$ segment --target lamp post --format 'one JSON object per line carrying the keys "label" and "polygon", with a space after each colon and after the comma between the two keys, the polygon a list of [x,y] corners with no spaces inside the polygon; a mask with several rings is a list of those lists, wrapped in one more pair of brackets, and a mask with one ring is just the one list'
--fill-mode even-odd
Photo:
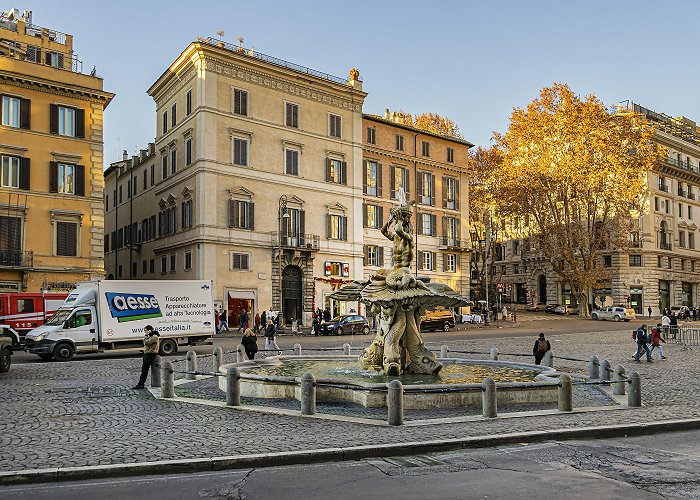
{"label": "lamp post", "polygon": [[279,298],[280,302],[279,307],[279,313],[282,317],[280,321],[280,325],[284,321],[283,306],[282,273],[282,269],[283,261],[282,257],[283,233],[283,221],[286,224],[290,216],[287,209],[287,196],[283,194],[279,197],[278,216],[278,239],[277,243],[278,247],[279,269],[278,283],[279,285]]}

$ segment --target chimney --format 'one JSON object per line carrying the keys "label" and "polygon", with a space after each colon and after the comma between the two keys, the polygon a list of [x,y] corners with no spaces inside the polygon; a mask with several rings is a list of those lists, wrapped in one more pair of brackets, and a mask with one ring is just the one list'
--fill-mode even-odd
{"label": "chimney", "polygon": [[128,154],[127,150],[123,150],[123,161],[126,161],[128,158]]}
{"label": "chimney", "polygon": [[153,142],[149,142],[148,147],[148,152],[149,156],[155,154],[155,143]]}

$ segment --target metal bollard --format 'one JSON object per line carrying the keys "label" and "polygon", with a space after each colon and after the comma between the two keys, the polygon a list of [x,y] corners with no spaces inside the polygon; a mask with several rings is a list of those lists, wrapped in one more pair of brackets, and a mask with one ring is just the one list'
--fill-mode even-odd
{"label": "metal bollard", "polygon": [[614,370],[614,376],[613,395],[626,395],[626,388],[625,369],[622,365],[617,365]]}
{"label": "metal bollard", "polygon": [[215,347],[213,350],[213,373],[219,373],[220,368],[223,363],[223,350],[219,347]]}
{"label": "metal bollard", "polygon": [[595,355],[591,355],[589,361],[588,367],[589,371],[589,380],[599,380],[600,377],[598,357]]}
{"label": "metal bollard", "polygon": [[631,372],[629,375],[629,380],[628,405],[630,407],[642,407],[641,394],[641,378],[638,372]]}
{"label": "metal bollard", "polygon": [[239,344],[236,350],[236,363],[240,363],[244,362],[247,358],[244,346]]}
{"label": "metal bollard", "polygon": [[484,418],[495,418],[497,415],[497,402],[496,385],[495,380],[491,377],[486,377],[482,382],[482,410]]}
{"label": "metal bollard", "polygon": [[493,360],[497,361],[499,352],[497,348],[496,347],[492,347],[490,350],[490,359]]}
{"label": "metal bollard", "polygon": [[600,380],[603,381],[609,381],[610,379],[610,364],[608,360],[604,359],[600,364]]}
{"label": "metal bollard", "polygon": [[[189,372],[197,372],[197,356],[194,350],[189,350],[186,355],[186,370]],[[196,380],[196,375],[187,372],[186,377],[187,380]]]}
{"label": "metal bollard", "polygon": [[306,372],[301,376],[301,415],[314,415],[316,412],[316,388],[315,377],[312,373]]}
{"label": "metal bollard", "polygon": [[151,369],[151,388],[157,388],[161,387],[161,367],[162,359],[160,355],[156,355],[154,361],[153,365]]}
{"label": "metal bollard", "polygon": [[448,354],[448,346],[446,345],[442,345],[440,349],[440,358],[447,358]]}
{"label": "metal bollard", "polygon": [[237,367],[229,367],[226,374],[227,389],[226,398],[226,402],[227,406],[240,406],[240,373]]}
{"label": "metal bollard", "polygon": [[342,346],[342,354],[345,355],[350,355],[351,353],[351,348],[350,344],[346,343],[345,342]]}
{"label": "metal bollard", "polygon": [[302,348],[301,344],[297,343],[298,344],[294,344],[293,349],[293,354],[297,356],[300,356],[302,352]]}
{"label": "metal bollard", "polygon": [[404,424],[404,404],[403,400],[404,396],[403,385],[399,380],[393,380],[387,384],[387,396],[388,424],[396,427]]}
{"label": "metal bollard", "polygon": [[573,385],[571,376],[567,374],[562,374],[559,378],[558,401],[558,410],[568,412],[573,410]]}
{"label": "metal bollard", "polygon": [[545,353],[542,364],[547,367],[553,368],[553,355],[551,350],[550,350]]}
{"label": "metal bollard", "polygon": [[168,360],[163,360],[161,364],[161,398],[175,398],[174,381],[174,371],[172,362]]}

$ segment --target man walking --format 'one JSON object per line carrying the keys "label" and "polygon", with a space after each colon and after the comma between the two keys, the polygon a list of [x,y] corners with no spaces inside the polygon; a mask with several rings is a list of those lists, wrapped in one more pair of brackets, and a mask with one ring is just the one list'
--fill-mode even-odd
{"label": "man walking", "polygon": [[540,333],[538,338],[535,342],[533,349],[533,354],[535,358],[535,364],[539,366],[547,351],[551,350],[551,346],[548,340],[545,339],[544,333]]}
{"label": "man walking", "polygon": [[641,327],[634,332],[633,336],[636,341],[637,345],[637,350],[634,358],[636,362],[640,362],[640,357],[643,350],[646,354],[647,362],[652,362],[651,354],[647,345],[648,339],[646,329],[647,325],[643,324]]}
{"label": "man walking", "polygon": [[143,341],[144,345],[144,351],[141,374],[140,378],[137,384],[133,389],[143,389],[149,372],[152,368],[156,356],[159,350],[159,335],[157,331],[155,331],[151,325],[147,325],[144,329],[144,337]]}
{"label": "man walking", "polygon": [[652,313],[652,309],[650,305],[648,308],[648,317],[651,318]]}
{"label": "man walking", "polygon": [[281,351],[275,340],[276,332],[276,328],[272,320],[273,319],[268,319],[268,323],[266,327],[265,335],[266,339],[265,348],[267,352],[273,349],[278,351],[279,354],[281,354]]}
{"label": "man walking", "polygon": [[218,333],[222,333],[223,329],[225,328],[227,332],[231,331],[228,325],[228,321],[227,314],[226,310],[222,309],[221,313],[219,317],[219,329]]}
{"label": "man walking", "polygon": [[239,328],[236,333],[239,333],[244,332],[248,327],[248,314],[246,309],[243,309],[240,315],[239,322]]}

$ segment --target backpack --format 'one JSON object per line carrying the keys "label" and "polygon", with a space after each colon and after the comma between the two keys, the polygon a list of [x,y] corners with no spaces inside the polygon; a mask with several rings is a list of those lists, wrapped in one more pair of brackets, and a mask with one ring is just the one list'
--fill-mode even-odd
{"label": "backpack", "polygon": [[646,344],[647,342],[647,336],[646,332],[642,329],[641,328],[636,331],[636,339],[638,343],[642,344]]}
{"label": "backpack", "polygon": [[542,353],[546,353],[548,349],[547,340],[543,339],[538,339],[538,341],[537,352]]}

